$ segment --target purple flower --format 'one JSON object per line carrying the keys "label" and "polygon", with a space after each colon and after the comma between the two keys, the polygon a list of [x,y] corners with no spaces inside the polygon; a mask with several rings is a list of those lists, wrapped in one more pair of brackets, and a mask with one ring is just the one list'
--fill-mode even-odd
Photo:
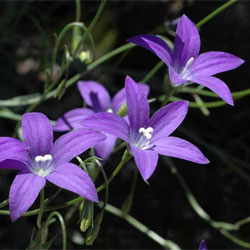
{"label": "purple flower", "polygon": [[[83,128],[84,124],[80,123],[84,120],[83,119],[95,113],[104,112],[113,113],[117,113],[126,100],[125,95],[125,88],[121,89],[112,99],[107,91],[101,84],[94,81],[79,81],[78,84],[78,88],[82,97],[86,103],[91,109],[85,108],[80,108],[74,109],[65,113],[62,117],[57,120],[54,127],[54,131],[67,131],[72,129],[76,129]],[[94,149],[96,155],[102,158],[108,158],[114,147],[117,139],[117,137],[113,135],[109,134],[105,134],[106,138],[107,139],[95,145]],[[149,92],[149,88],[147,85],[141,84],[141,87],[145,92],[147,96]]]}
{"label": "purple flower", "polygon": [[188,109],[188,102],[184,101],[180,101],[172,103],[160,109],[149,119],[149,105],[145,94],[136,82],[127,75],[125,82],[127,108],[129,124],[121,117],[115,114],[107,113],[99,113],[84,119],[84,125],[119,137],[128,143],[133,154],[140,173],[145,181],[151,176],[155,169],[158,161],[158,154],[175,157],[202,164],[207,164],[209,162],[199,149],[192,144],[180,138],[169,136],[181,123],[185,117]]}
{"label": "purple flower", "polygon": [[36,199],[41,189],[44,187],[47,180],[60,187],[73,192],[89,200],[96,202],[98,201],[97,193],[94,184],[90,178],[85,172],[75,165],[69,162],[76,156],[82,153],[97,143],[105,139],[105,136],[98,132],[88,129],[83,129],[72,132],[62,136],[53,143],[53,131],[50,122],[46,116],[40,113],[28,113],[23,115],[22,122],[22,131],[24,142],[8,137],[0,137],[0,168],[15,169],[20,170],[13,182],[10,189],[9,199],[10,203],[10,215],[13,222],[29,209]]}
{"label": "purple flower", "polygon": [[199,250],[207,250],[207,247],[204,240],[202,240],[199,246]]}
{"label": "purple flower", "polygon": [[213,51],[199,54],[200,48],[200,37],[197,29],[193,22],[184,14],[179,20],[176,32],[176,35],[174,43],[174,49],[173,53],[163,39],[153,35],[140,35],[128,39],[129,42],[134,43],[147,49],[155,54],[168,66],[170,79],[173,84],[177,86],[193,82],[205,86],[214,92],[224,100],[228,104],[233,105],[233,100],[229,89],[225,83],[212,75],[239,67],[244,61],[241,59],[229,53]]}

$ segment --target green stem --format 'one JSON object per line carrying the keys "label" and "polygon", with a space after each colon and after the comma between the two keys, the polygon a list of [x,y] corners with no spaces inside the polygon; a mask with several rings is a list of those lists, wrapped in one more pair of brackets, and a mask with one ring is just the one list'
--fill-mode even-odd
{"label": "green stem", "polygon": [[238,1],[236,0],[231,0],[222,5],[211,13],[204,18],[196,24],[196,28],[197,26],[198,28],[205,24],[206,23],[221,12],[236,2]]}
{"label": "green stem", "polygon": [[169,99],[173,96],[176,91],[176,87],[174,87],[170,84],[169,83],[169,88],[168,93],[167,93],[161,106],[162,107],[163,107],[168,103]]}
{"label": "green stem", "polygon": [[[108,183],[110,183],[115,177],[119,172],[126,162],[130,160],[132,156],[130,156],[127,150],[126,150],[123,155],[122,158],[122,159],[119,164],[108,179]],[[97,188],[97,192],[99,192],[105,188],[106,184],[105,183],[103,184]]]}
{"label": "green stem", "polygon": [[167,158],[164,158],[170,168],[172,173],[176,176],[180,183],[183,188],[189,202],[194,211],[211,226],[218,230],[218,231],[233,242],[243,247],[249,248],[250,247],[250,243],[241,240],[236,237],[228,232],[229,231],[236,231],[240,229],[240,226],[250,222],[250,221],[249,217],[248,217],[233,224],[225,222],[217,221],[213,220],[210,216],[210,215],[205,212],[196,199],[189,188],[181,174],[179,173],[172,160]]}
{"label": "green stem", "polygon": [[162,66],[164,66],[164,62],[162,61],[161,61],[157,63],[154,67],[141,81],[142,83],[146,83],[159,71]]}
{"label": "green stem", "polygon": [[249,249],[250,247],[250,243],[244,241],[236,237],[230,233],[225,230],[220,230],[220,233],[233,242],[238,245],[245,248]]}
{"label": "green stem", "polygon": [[[72,43],[72,47],[73,53],[77,47],[80,35],[80,32],[78,27],[74,27],[73,32]],[[80,22],[81,16],[81,1],[79,0],[74,1],[76,2],[76,17],[75,21],[78,22]]]}
{"label": "green stem", "polygon": [[95,16],[91,22],[87,30],[83,35],[77,46],[77,47],[73,54],[73,58],[75,58],[75,57],[79,52],[81,45],[88,35],[89,35],[96,24],[101,15],[107,1],[108,0],[102,0],[102,1],[97,11]]}
{"label": "green stem", "polygon": [[[126,215],[124,216],[121,210],[109,204],[107,204],[105,210],[119,217],[124,219],[126,221],[131,225],[147,236],[160,245],[164,248],[167,249],[176,250],[180,250],[180,247],[175,243],[169,240],[167,240],[162,237],[153,231],[151,230],[139,221],[137,220],[133,217],[129,215]],[[100,203],[99,203],[100,205],[102,204]]]}
{"label": "green stem", "polygon": [[48,217],[45,223],[45,228],[47,228],[51,222],[52,218],[56,216],[58,219],[60,223],[62,231],[62,245],[63,245],[62,249],[65,250],[67,249],[67,238],[66,229],[65,225],[64,220],[60,213],[56,211],[55,211],[51,213]]}
{"label": "green stem", "polygon": [[9,203],[9,199],[8,199],[4,200],[4,201],[0,203],[0,208],[2,208],[8,205]]}
{"label": "green stem", "polygon": [[42,217],[44,210],[44,190],[43,188],[40,192],[40,208],[37,219],[37,225],[38,229],[40,229],[42,224]]}

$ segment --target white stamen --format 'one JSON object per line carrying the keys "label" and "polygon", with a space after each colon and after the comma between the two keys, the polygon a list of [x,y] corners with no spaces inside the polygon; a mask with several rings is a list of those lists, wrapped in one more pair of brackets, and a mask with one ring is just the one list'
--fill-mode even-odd
{"label": "white stamen", "polygon": [[49,172],[42,169],[40,169],[40,170],[36,172],[36,175],[43,177],[47,176],[49,173]]}
{"label": "white stamen", "polygon": [[113,112],[112,108],[108,108],[107,111],[109,113],[113,113]]}
{"label": "white stamen", "polygon": [[39,163],[38,162],[52,161],[52,155],[48,154],[47,154],[43,156],[41,156],[39,155],[35,157],[35,162]]}
{"label": "white stamen", "polygon": [[191,57],[187,62],[185,66],[185,69],[189,68],[193,62],[194,61],[194,57]]}
{"label": "white stamen", "polygon": [[146,139],[150,140],[152,137],[153,128],[151,127],[146,128],[146,129],[142,127],[142,128],[139,129],[139,133],[143,133],[143,134],[146,138]]}
{"label": "white stamen", "polygon": [[144,129],[143,127],[139,129],[139,133],[144,133],[145,131],[145,127]]}

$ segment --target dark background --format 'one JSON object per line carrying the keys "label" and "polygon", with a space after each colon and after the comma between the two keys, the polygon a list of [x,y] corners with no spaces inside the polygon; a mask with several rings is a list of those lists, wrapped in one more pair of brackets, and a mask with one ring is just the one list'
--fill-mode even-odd
{"label": "dark background", "polygon": [[[249,140],[250,136],[249,123],[249,97],[235,101],[234,108],[228,105],[215,109],[210,109],[211,115],[206,117],[197,109],[190,109],[187,117],[181,126],[174,134],[192,142],[202,150],[211,163],[203,166],[179,160],[173,160],[200,204],[215,220],[233,223],[250,215],[249,180],[250,173],[249,158]],[[46,67],[46,60],[50,59],[55,40],[53,34],[58,33],[68,23],[75,20],[75,1],[1,1],[0,9],[0,100],[7,99],[16,96],[41,92],[43,88],[42,73]],[[224,237],[215,229],[210,226],[195,213],[188,202],[183,189],[162,157],[154,174],[149,180],[150,185],[145,184],[139,176],[131,215],[167,239],[174,241],[184,249],[197,249],[200,241],[205,239],[209,249],[239,249],[239,247]],[[126,43],[126,39],[137,34],[148,33],[161,25],[174,31],[175,27],[170,22],[184,13],[196,23],[225,2],[219,1],[163,1],[108,1],[101,18],[94,29],[93,33],[98,57]],[[233,92],[249,88],[250,26],[250,1],[239,1],[200,28],[201,42],[201,52],[210,51],[225,51],[241,57],[247,62],[236,70],[220,74],[219,78],[226,82]],[[139,82],[151,70],[158,61],[157,57],[141,48],[135,48],[118,64],[120,57],[116,57],[95,69],[83,78],[99,81],[110,91],[111,95],[124,86],[124,80],[127,73]],[[97,239],[92,248],[108,249],[113,248],[155,249],[161,247],[121,219],[106,213]],[[0,215],[0,249],[24,248],[28,245],[32,229],[36,222],[36,216],[20,219],[12,225],[9,217]],[[38,107],[35,111],[43,112],[51,119],[56,119],[66,111],[83,105],[75,84],[67,90],[62,100],[49,100]],[[132,159],[123,169],[119,175],[110,185],[110,203],[120,208],[128,194],[132,183],[133,173],[136,167]],[[78,213],[75,213],[67,227],[69,249],[79,249],[88,247],[75,244],[72,239],[75,233],[80,232],[78,224]],[[94,16],[100,1],[83,1],[81,21],[88,25]],[[16,173],[1,169],[0,201],[7,198],[10,185]],[[167,68],[163,68],[149,82],[151,89],[150,98],[162,94],[163,88],[162,80]],[[1,118],[0,125],[0,136],[11,136],[17,123]],[[51,228],[51,236],[59,234],[52,247],[61,249],[61,238],[59,225],[55,223]],[[111,160],[107,161],[105,169],[109,174],[118,163],[121,156],[120,152],[113,155]],[[250,226],[246,225],[235,235],[246,241],[250,241]],[[64,191],[54,202],[54,205],[76,197],[72,194]],[[70,76],[82,71],[86,65],[76,62],[70,69]],[[55,192],[56,188],[49,184],[45,195]],[[24,107],[15,107],[10,110],[20,114],[24,111]],[[64,40],[64,44],[71,44],[71,33]],[[59,63],[63,50],[62,45],[58,59]],[[159,103],[152,104],[153,109],[159,107]],[[31,66],[27,67],[27,59],[31,61]],[[60,211],[65,214],[68,208]],[[170,34],[162,33],[172,39]],[[238,162],[231,160],[233,156]],[[188,136],[187,131],[193,135]]]}

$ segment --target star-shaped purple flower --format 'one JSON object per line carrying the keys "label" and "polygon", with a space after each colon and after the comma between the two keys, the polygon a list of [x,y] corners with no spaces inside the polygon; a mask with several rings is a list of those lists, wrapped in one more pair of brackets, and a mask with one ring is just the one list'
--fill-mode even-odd
{"label": "star-shaped purple flower", "polygon": [[192,144],[180,138],[169,136],[181,123],[185,117],[188,109],[188,102],[184,101],[180,101],[172,103],[160,109],[149,119],[149,106],[147,98],[144,91],[140,87],[140,85],[135,82],[127,75],[125,82],[127,108],[129,124],[121,117],[115,114],[107,113],[98,113],[84,119],[83,124],[89,127],[112,134],[122,139],[128,143],[133,154],[140,173],[145,181],[151,176],[157,166],[158,158],[158,154],[179,158],[201,164],[205,164],[209,163],[206,157],[202,154],[200,150]]}
{"label": "star-shaped purple flower", "polygon": [[[71,110],[67,112],[61,117],[57,120],[54,127],[54,131],[68,131],[72,129],[76,129],[83,128],[82,120],[87,117],[95,113],[104,112],[113,113],[117,113],[120,108],[126,102],[125,91],[124,87],[113,97],[112,101],[108,92],[100,83],[93,81],[79,81],[78,84],[78,88],[83,99],[90,108],[78,108]],[[104,158],[108,158],[114,147],[117,139],[117,137],[113,135],[109,134],[105,134],[106,140],[99,143],[94,146],[95,154],[99,157]],[[147,96],[149,92],[149,88],[146,84],[141,84],[141,87],[145,92]]]}
{"label": "star-shaped purple flower", "polygon": [[193,22],[184,14],[179,20],[174,41],[174,49],[173,53],[164,40],[154,35],[141,35],[130,38],[128,41],[136,44],[152,52],[156,55],[168,66],[170,79],[173,85],[177,86],[190,83],[191,82],[197,83],[206,87],[213,91],[227,103],[233,106],[233,101],[231,93],[229,89],[225,83],[212,75],[237,68],[245,61],[229,53],[213,51],[199,54],[200,48],[200,37],[197,29]]}
{"label": "star-shaped purple flower", "polygon": [[9,199],[10,203],[10,213],[12,221],[14,221],[27,211],[36,199],[40,191],[45,185],[47,180],[60,187],[73,192],[89,200],[96,202],[98,201],[97,193],[94,184],[90,178],[85,172],[75,165],[69,162],[75,157],[106,138],[105,136],[100,133],[90,129],[81,129],[64,135],[59,138],[53,143],[53,131],[49,119],[44,115],[40,113],[28,113],[23,115],[22,122],[22,131],[24,142],[8,137],[0,137],[0,168],[20,170],[13,182],[10,189]]}

